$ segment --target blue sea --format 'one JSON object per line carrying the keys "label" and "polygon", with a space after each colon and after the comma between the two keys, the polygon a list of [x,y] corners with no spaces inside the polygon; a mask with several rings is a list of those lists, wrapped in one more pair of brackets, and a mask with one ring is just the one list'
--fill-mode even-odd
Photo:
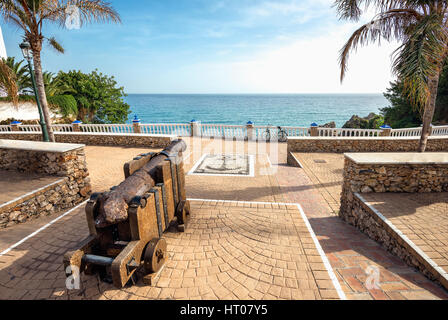
{"label": "blue sea", "polygon": [[308,126],[314,122],[321,125],[335,120],[337,127],[341,127],[353,115],[366,116],[372,112],[379,113],[379,109],[389,105],[388,101],[380,94],[247,94],[242,95],[172,94],[130,94],[124,99],[131,107],[132,112],[129,118],[130,123],[136,114],[143,123],[186,123],[194,119],[203,123],[228,124],[235,124],[242,125],[250,121],[258,125],[303,126]]}

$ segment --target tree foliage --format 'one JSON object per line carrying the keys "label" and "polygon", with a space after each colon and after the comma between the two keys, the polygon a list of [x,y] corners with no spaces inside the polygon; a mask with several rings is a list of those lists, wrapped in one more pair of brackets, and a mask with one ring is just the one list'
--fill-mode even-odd
{"label": "tree foliage", "polygon": [[73,70],[68,72],[59,72],[54,80],[63,83],[71,89],[70,94],[76,99],[78,112],[77,119],[87,123],[123,123],[127,121],[130,107],[122,99],[125,95],[123,87],[118,87],[114,77],[110,77],[101,73],[96,70],[88,74]]}
{"label": "tree foliage", "polygon": [[359,27],[352,35],[341,50],[340,55],[341,82],[347,71],[349,55],[359,47],[365,45],[395,40],[401,43],[400,47],[393,53],[392,69],[401,83],[400,87],[408,101],[417,109],[422,111],[423,125],[419,148],[420,153],[425,151],[430,131],[431,122],[435,113],[438,83],[443,66],[448,56],[448,2],[431,0],[335,0],[335,6],[341,19],[358,21],[362,14],[370,8],[374,9],[377,13],[372,21]]}
{"label": "tree foliage", "polygon": [[65,24],[72,16],[72,11],[73,7],[79,14],[80,26],[86,23],[103,22],[120,22],[120,18],[118,14],[109,3],[99,0],[0,0],[0,15],[3,17],[4,21],[13,25],[23,32],[23,38],[29,43],[32,53],[35,72],[35,77],[38,96],[45,120],[46,126],[50,141],[55,142],[55,138],[51,126],[52,120],[50,116],[47,96],[46,95],[42,70],[41,53],[44,42],[51,46],[56,52],[64,53],[64,49],[53,36],[45,36],[43,31],[49,23],[55,23],[62,27],[68,26]]}
{"label": "tree foliage", "polygon": [[16,75],[15,74],[10,67],[9,67],[4,59],[3,59],[1,60],[0,61],[0,90],[4,92],[10,97],[12,102],[13,102],[14,106],[18,106],[18,92],[19,92],[16,79]]}
{"label": "tree foliage", "polygon": [[77,102],[75,98],[71,95],[54,95],[52,96],[48,96],[48,101],[49,105],[54,108],[56,112],[62,115],[62,117],[67,118],[74,118],[76,117],[78,113]]}
{"label": "tree foliage", "polygon": [[32,88],[31,80],[29,72],[29,69],[25,61],[26,60],[22,60],[17,62],[15,61],[15,57],[8,57],[5,61],[6,65],[10,68],[15,75],[17,85],[19,93],[24,93]]}
{"label": "tree foliage", "polygon": [[[403,83],[400,81],[390,82],[390,86],[384,95],[390,102],[391,106],[381,109],[381,112],[385,119],[385,123],[395,128],[404,128],[419,127],[422,122],[422,112],[415,107],[403,92]],[[436,101],[436,106],[433,123],[443,125],[448,123],[448,66],[445,65],[442,72],[439,83],[437,100]]]}

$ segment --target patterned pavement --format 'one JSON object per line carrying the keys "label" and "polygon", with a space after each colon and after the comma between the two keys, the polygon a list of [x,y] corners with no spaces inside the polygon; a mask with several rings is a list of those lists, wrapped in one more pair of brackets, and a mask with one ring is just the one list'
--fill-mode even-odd
{"label": "patterned pavement", "polygon": [[448,275],[448,193],[409,194],[375,193],[362,195],[364,199],[377,210],[411,241],[423,251],[425,255],[441,268],[445,277]]}
{"label": "patterned pavement", "polygon": [[[282,167],[277,175],[280,182],[280,186],[288,202],[297,202],[301,204],[324,250],[348,299],[357,299],[366,300],[370,299],[393,300],[448,299],[448,292],[441,287],[425,277],[419,272],[388,252],[376,242],[370,239],[354,227],[341,220],[330,204],[338,192],[334,185],[338,180],[342,182],[342,176],[337,175],[339,168],[343,168],[343,154],[306,154],[300,153],[295,155],[304,168]],[[367,279],[376,272],[379,272],[379,282],[377,287],[368,286]],[[313,159],[329,159],[324,163],[316,163]]]}
{"label": "patterned pavement", "polygon": [[328,153],[294,153],[294,157],[300,162],[304,170],[315,186],[315,187],[321,194],[332,210],[336,215],[339,210],[340,204],[340,197],[342,189],[344,161],[344,154]]}
{"label": "patterned pavement", "polygon": [[82,283],[79,290],[66,290],[64,270],[61,261],[64,253],[73,248],[88,235],[83,206],[66,216],[28,241],[0,257],[0,299],[186,299],[339,299],[338,294],[297,206],[285,206],[236,202],[228,203],[193,201],[191,220],[185,233],[166,233],[166,238],[170,257],[153,286],[146,286],[140,280],[136,285],[119,290],[108,284],[101,282],[94,276],[82,276]]}
{"label": "patterned pavement", "polygon": [[13,200],[17,199],[17,198],[53,183],[57,181],[61,180],[61,178],[35,174],[14,172],[8,171],[0,170],[0,205]]}
{"label": "patterned pavement", "polygon": [[[311,179],[305,170],[286,165],[286,144],[267,147],[245,142],[227,142],[224,146],[220,140],[187,139],[188,149],[185,153],[187,171],[206,153],[243,153],[257,155],[255,178],[232,177],[227,180],[200,176],[186,176],[188,196],[200,199],[237,200],[233,202],[194,200],[191,221],[185,234],[167,233],[168,250],[171,256],[154,286],[138,285],[118,290],[92,277],[83,277],[82,290],[66,292],[62,256],[88,234],[83,207],[78,208],[33,237],[6,252],[0,252],[0,298],[43,299],[227,299],[338,299],[334,283],[330,279],[330,273],[323,268],[327,259],[348,299],[448,299],[447,292],[396,258],[356,229],[340,220],[321,193],[322,187]],[[146,149],[98,147],[88,147],[87,159],[95,191],[105,190],[121,181],[122,164],[139,153],[150,151]],[[9,229],[12,235],[7,242],[11,245],[29,234],[30,227],[25,224]],[[379,288],[370,288],[367,281],[371,270],[379,270]],[[307,226],[308,220],[325,254],[324,258],[320,255]],[[298,203],[303,207],[306,220],[295,206],[284,207],[267,202]],[[259,201],[250,203],[240,201]]]}

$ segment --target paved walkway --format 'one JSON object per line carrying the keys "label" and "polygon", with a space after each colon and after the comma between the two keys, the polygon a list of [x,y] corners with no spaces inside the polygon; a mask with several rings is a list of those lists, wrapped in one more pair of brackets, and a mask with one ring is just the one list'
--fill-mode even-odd
{"label": "paved walkway", "polygon": [[[65,291],[65,278],[61,261],[63,253],[75,247],[88,234],[83,206],[36,235],[32,241],[27,241],[0,257],[0,284],[2,288],[0,298],[9,299],[220,299],[339,299],[342,293],[337,291],[337,282],[306,218],[298,205],[261,202],[197,200],[191,202],[192,214],[186,233],[166,233],[170,259],[152,286],[146,286],[140,282],[135,286],[118,290],[92,276],[84,276],[81,290]],[[265,156],[254,162],[254,178],[231,177],[239,182],[235,184],[240,190],[255,188],[257,184],[273,174],[267,169],[268,165]],[[187,176],[187,187],[201,184],[207,186],[217,177],[203,176]],[[217,152],[219,141],[210,141],[210,152]],[[240,196],[254,198],[254,191],[248,191]],[[199,196],[203,198],[209,195],[207,187]],[[193,161],[185,161],[187,170],[193,165]],[[195,158],[186,151],[186,157]],[[105,182],[102,187],[110,188]],[[101,168],[102,171],[114,170]],[[104,152],[101,147],[97,152]],[[90,154],[95,150],[89,148]]]}
{"label": "paved walkway", "polygon": [[91,180],[92,188],[95,192],[102,192],[107,191],[112,187],[117,185],[124,180],[124,175],[123,166],[124,164],[140,154],[144,153],[161,151],[161,149],[143,148],[117,147],[97,146],[86,146],[85,149],[87,163]]}
{"label": "paved walkway", "polygon": [[375,194],[363,194],[363,198],[395,226],[406,237],[415,245],[424,252],[424,254],[443,270],[441,273],[447,278],[448,272],[448,193],[412,194],[373,193]]}
{"label": "paved walkway", "polygon": [[301,165],[303,169],[315,186],[315,189],[318,190],[328,204],[332,211],[336,214],[338,213],[340,205],[340,199],[342,188],[343,177],[342,177],[344,165],[344,154],[328,153],[294,153],[293,155]]}
{"label": "paved walkway", "polygon": [[[119,291],[91,277],[85,277],[82,291],[65,293],[65,277],[61,263],[62,255],[88,234],[83,207],[65,216],[34,237],[22,243],[4,254],[0,253],[0,298],[114,299],[179,298],[283,298],[290,299],[309,298],[322,299],[336,298],[336,284],[330,280],[331,269],[322,270],[327,259],[348,299],[448,299],[446,291],[406,265],[356,229],[340,220],[319,191],[319,185],[310,180],[304,169],[286,166],[286,145],[257,145],[253,143],[232,142],[222,145],[221,140],[187,139],[188,149],[185,153],[187,172],[206,153],[244,153],[256,155],[256,177],[224,177],[186,176],[188,197],[215,200],[240,200],[235,202],[193,201],[192,219],[186,234],[168,234],[167,239],[171,256],[154,287],[140,284]],[[95,191],[106,190],[121,181],[122,164],[140,152],[141,148],[130,153],[128,148],[88,147],[87,156]],[[365,284],[372,267],[378,267],[380,274],[380,289],[368,289]],[[295,207],[286,208],[266,202],[300,203],[307,218]],[[312,236],[314,231],[325,255],[321,256]],[[110,150],[108,161],[94,161],[91,159],[101,159],[106,150]],[[19,225],[11,229],[19,237],[24,227]],[[22,238],[10,239],[10,245]],[[307,226],[308,218],[312,232]],[[261,205],[252,201],[263,201]],[[231,195],[232,188],[237,191]]]}
{"label": "paved walkway", "polygon": [[0,205],[5,203],[16,199],[36,190],[44,187],[57,181],[62,179],[59,177],[54,177],[42,175],[9,171],[0,170]]}
{"label": "paved walkway", "polygon": [[[354,227],[342,221],[337,215],[338,206],[335,210],[336,195],[340,194],[339,180],[342,184],[343,155],[318,153],[312,154],[294,153],[295,157],[301,162],[304,169],[287,167],[280,170],[279,177],[281,187],[289,201],[301,203],[320,242],[324,251],[330,262],[348,299],[382,299],[386,300],[419,299],[448,299],[448,292],[425,277],[419,272],[388,252],[376,242],[370,239]],[[367,278],[372,274],[372,270],[378,270],[380,275],[379,282],[380,289],[368,289],[366,285]],[[313,159],[326,161],[317,161]]]}

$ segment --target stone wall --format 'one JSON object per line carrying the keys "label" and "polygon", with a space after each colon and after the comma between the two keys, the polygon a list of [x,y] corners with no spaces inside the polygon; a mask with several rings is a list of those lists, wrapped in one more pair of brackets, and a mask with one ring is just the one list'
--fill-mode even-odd
{"label": "stone wall", "polygon": [[[76,132],[72,133],[64,132],[55,132],[55,136],[56,142],[63,143],[73,143],[89,145],[110,146],[129,146],[155,148],[164,148],[170,145],[171,141],[175,140],[178,137],[171,135],[157,135],[135,134],[123,134],[101,133],[80,133]],[[0,132],[0,139],[22,140],[35,141],[42,141],[42,137],[41,133],[15,132]]]}
{"label": "stone wall", "polygon": [[[288,152],[321,152],[326,153],[363,152],[417,152],[420,138],[418,137],[408,137],[404,138],[398,137],[369,137],[371,138],[342,137],[338,138],[334,137],[292,137],[288,139]],[[442,137],[430,137],[428,141],[427,152],[444,152],[448,151],[448,136]]]}
{"label": "stone wall", "polygon": [[85,158],[84,148],[82,146],[74,149],[62,152],[51,150],[46,150],[42,151],[16,148],[7,148],[0,145],[0,170],[4,170],[35,173],[61,177],[61,180],[46,187],[7,203],[0,206],[0,228],[4,228],[14,224],[24,222],[31,218],[35,218],[40,216],[49,214],[73,207],[87,199],[91,192],[90,180]]}
{"label": "stone wall", "polygon": [[339,214],[346,221],[353,224],[357,218],[353,213],[353,205],[354,193],[368,193],[375,192],[379,193],[388,192],[400,192],[413,193],[444,192],[448,191],[448,164],[430,164],[426,163],[418,164],[405,164],[401,163],[391,164],[360,164],[355,162],[346,155],[343,176],[344,177],[341,196],[341,206]]}
{"label": "stone wall", "polygon": [[356,219],[352,221],[352,224],[365,234],[380,244],[392,253],[409,265],[416,268],[420,271],[427,277],[432,280],[440,282],[443,286],[447,287],[448,283],[441,278],[437,270],[419,254],[418,254],[414,245],[408,242],[401,237],[395,227],[387,222],[387,220],[381,218],[381,214],[377,212],[374,208],[366,204],[364,200],[360,194],[355,193],[353,198],[352,211]]}
{"label": "stone wall", "polygon": [[441,282],[446,288],[448,284],[438,276],[438,271],[416,251],[415,245],[408,242],[400,236],[400,232],[379,212],[374,208],[368,205],[363,198],[363,194],[392,192],[397,193],[415,193],[448,192],[448,153],[364,153],[355,154],[351,153],[345,155],[345,162],[343,176],[344,177],[341,196],[341,206],[338,214],[343,220],[354,226],[374,240],[384,246],[387,250],[400,258],[408,264],[418,269],[429,278]]}
{"label": "stone wall", "polygon": [[71,183],[68,177],[60,180],[28,195],[19,198],[13,201],[0,206],[0,228],[5,228],[34,219],[72,208],[87,198],[90,193],[90,189],[85,187],[78,189],[82,186]]}

